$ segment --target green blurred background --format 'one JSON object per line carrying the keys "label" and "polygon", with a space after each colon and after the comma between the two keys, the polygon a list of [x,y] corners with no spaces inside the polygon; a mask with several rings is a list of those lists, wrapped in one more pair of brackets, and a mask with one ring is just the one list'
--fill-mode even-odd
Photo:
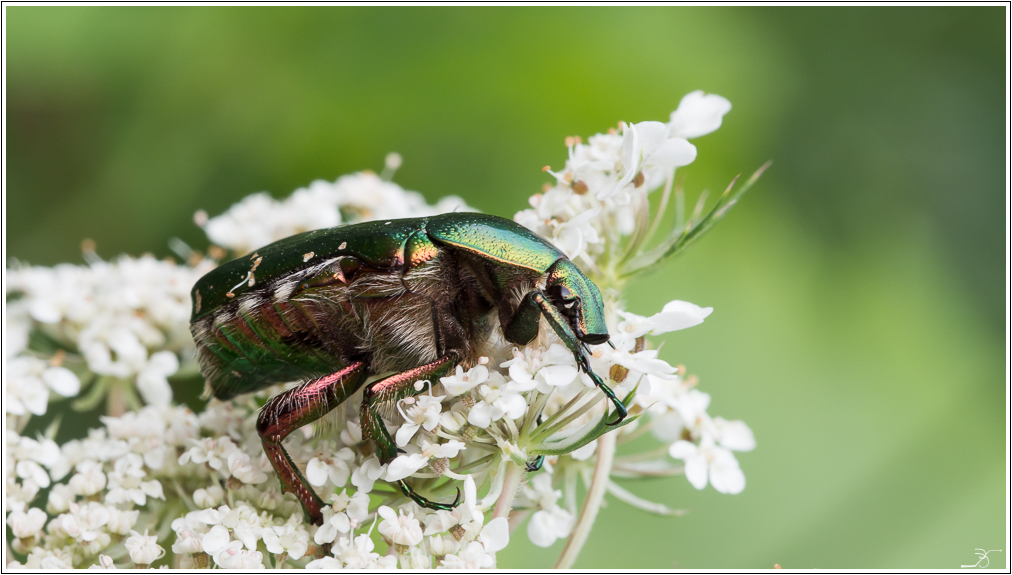
{"label": "green blurred background", "polygon": [[[431,199],[456,193],[483,211],[511,217],[545,181],[541,166],[564,164],[564,136],[600,132],[619,121],[665,120],[683,94],[696,89],[722,94],[735,105],[718,132],[696,140],[700,158],[684,172],[688,190],[721,189],[734,176],[772,159],[775,165],[728,218],[692,250],[636,284],[628,295],[632,311],[649,314],[671,299],[686,299],[717,310],[702,326],[669,336],[663,357],[689,366],[713,397],[711,412],[750,423],[759,448],[740,457],[749,486],[737,497],[693,489],[683,478],[632,485],[636,492],[692,513],[672,520],[648,516],[613,501],[604,511],[576,567],[623,568],[951,568],[976,562],[975,548],[993,549],[991,567],[1007,566],[1004,325],[1005,101],[1005,9],[991,8],[97,8],[7,7],[6,256],[35,264],[81,262],[80,241],[91,237],[104,258],[121,252],[167,254],[170,235],[202,247],[207,241],[191,221],[197,208],[215,215],[249,193],[266,190],[280,197],[314,180],[381,166],[387,151],[404,155],[397,182]],[[562,547],[537,549],[519,535],[499,559],[503,567],[549,566]]]}

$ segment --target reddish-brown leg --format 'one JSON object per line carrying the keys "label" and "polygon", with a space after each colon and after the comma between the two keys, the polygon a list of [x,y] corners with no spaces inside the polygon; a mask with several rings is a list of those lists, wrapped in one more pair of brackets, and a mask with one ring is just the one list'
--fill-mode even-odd
{"label": "reddish-brown leg", "polygon": [[293,431],[318,419],[340,404],[357,391],[364,381],[367,369],[365,362],[356,362],[343,369],[330,375],[311,381],[271,398],[261,411],[258,419],[257,428],[264,448],[279,478],[283,491],[294,493],[301,502],[307,517],[315,524],[321,524],[324,503],[310,486],[302,473],[291,459],[280,442]]}

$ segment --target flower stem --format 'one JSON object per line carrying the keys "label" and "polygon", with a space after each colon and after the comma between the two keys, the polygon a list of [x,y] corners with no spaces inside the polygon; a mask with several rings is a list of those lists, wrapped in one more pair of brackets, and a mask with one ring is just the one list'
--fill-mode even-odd
{"label": "flower stem", "polygon": [[116,382],[110,387],[107,398],[107,415],[111,417],[120,417],[126,412],[126,403],[125,394],[121,382]]}
{"label": "flower stem", "polygon": [[607,433],[599,438],[597,450],[597,459],[592,480],[577,522],[556,564],[554,569],[570,569],[575,561],[588,537],[605,494],[608,483],[616,446],[616,433]]}
{"label": "flower stem", "polygon": [[493,514],[493,518],[504,517],[508,519],[516,494],[520,487],[525,470],[524,468],[511,461],[506,466],[505,475],[501,494],[496,504]]}

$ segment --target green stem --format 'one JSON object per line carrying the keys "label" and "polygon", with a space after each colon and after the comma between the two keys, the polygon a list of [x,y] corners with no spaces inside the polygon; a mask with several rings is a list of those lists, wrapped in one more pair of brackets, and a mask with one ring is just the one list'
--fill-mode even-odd
{"label": "green stem", "polygon": [[504,517],[508,519],[516,494],[520,488],[525,471],[524,468],[511,461],[507,465],[501,494],[496,504],[493,514],[493,518]]}
{"label": "green stem", "polygon": [[114,382],[109,390],[107,398],[107,415],[111,417],[120,417],[126,412],[126,400],[125,391],[123,388],[124,383],[120,381]]}
{"label": "green stem", "polygon": [[608,483],[616,446],[616,438],[614,433],[607,433],[599,438],[597,450],[597,460],[591,482],[577,522],[556,564],[554,569],[570,569],[585,544],[604,498]]}
{"label": "green stem", "polygon": [[587,390],[593,394],[591,398],[577,409],[560,420],[550,426],[541,426],[536,429],[531,439],[532,443],[539,443],[545,438],[549,437],[590,410],[604,399],[604,394],[598,390]]}

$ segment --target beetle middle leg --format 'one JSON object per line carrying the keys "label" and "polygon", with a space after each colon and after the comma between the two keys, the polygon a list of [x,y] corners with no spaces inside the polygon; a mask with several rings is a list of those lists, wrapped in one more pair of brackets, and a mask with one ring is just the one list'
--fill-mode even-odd
{"label": "beetle middle leg", "polygon": [[508,322],[503,324],[504,334],[507,340],[524,346],[537,336],[540,316],[544,315],[555,332],[566,346],[574,355],[581,370],[588,374],[596,385],[612,401],[618,417],[608,425],[618,425],[627,416],[627,409],[614,393],[591,368],[584,350],[584,345],[578,338],[563,316],[540,290],[533,290],[525,296]]}
{"label": "beetle middle leg", "polygon": [[[456,351],[451,351],[441,358],[431,363],[381,379],[369,385],[364,392],[361,413],[361,421],[363,438],[371,439],[375,442],[380,463],[385,465],[397,458],[397,448],[385,426],[379,412],[379,406],[385,402],[396,401],[422,393],[428,387],[415,385],[418,381],[429,380],[431,386],[433,380],[446,375],[460,362],[460,356]],[[456,501],[451,504],[432,502],[419,495],[403,479],[397,482],[403,494],[423,507],[440,510],[449,510],[455,507],[459,501],[459,489]]]}
{"label": "beetle middle leg", "polygon": [[335,373],[313,380],[271,398],[260,412],[256,426],[265,451],[280,480],[283,491],[292,492],[298,497],[307,516],[314,524],[322,524],[322,509],[324,503],[311,487],[282,445],[282,440],[293,431],[320,418],[349,397],[364,383],[367,370],[365,362],[358,361]]}

